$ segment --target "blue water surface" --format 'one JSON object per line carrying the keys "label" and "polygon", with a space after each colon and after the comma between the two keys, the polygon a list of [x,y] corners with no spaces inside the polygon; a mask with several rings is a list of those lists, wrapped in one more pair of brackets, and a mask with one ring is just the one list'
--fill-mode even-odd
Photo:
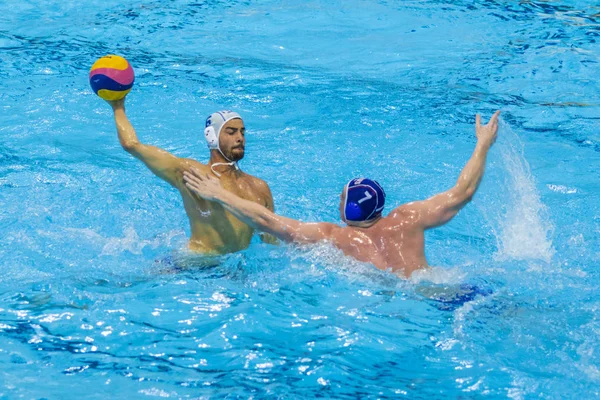
{"label": "blue water surface", "polygon": [[[0,4],[0,369],[0,398],[380,398],[598,398],[600,377],[600,239],[600,97],[599,72],[600,8],[587,0],[351,1],[224,1],[8,0]],[[365,175],[382,183],[388,195],[388,210],[408,201],[423,199],[452,186],[474,147],[474,115],[480,112],[485,120],[501,108],[503,121],[478,195],[450,224],[427,233],[427,256],[434,269],[405,280],[347,258],[328,246],[269,246],[255,239],[249,249],[223,258],[218,266],[194,269],[194,257],[185,250],[189,226],[178,194],[120,148],[109,107],[91,92],[86,76],[94,60],[106,54],[125,55],[136,71],[136,83],[127,100],[127,111],[142,141],[184,157],[207,161],[209,155],[201,133],[205,117],[217,109],[233,109],[243,115],[247,129],[247,150],[242,169],[270,183],[278,213],[306,221],[338,221],[338,196],[346,180]],[[174,272],[169,259],[191,266]]]}

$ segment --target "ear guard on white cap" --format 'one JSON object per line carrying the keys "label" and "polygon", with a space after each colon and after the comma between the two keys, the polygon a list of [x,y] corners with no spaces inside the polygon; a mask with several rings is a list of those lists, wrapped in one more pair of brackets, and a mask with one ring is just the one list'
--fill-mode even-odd
{"label": "ear guard on white cap", "polygon": [[209,149],[215,149],[219,150],[219,137],[221,130],[225,124],[229,121],[233,119],[241,119],[241,117],[238,113],[228,110],[224,110],[213,113],[209,116],[206,121],[204,133]]}
{"label": "ear guard on white cap", "polygon": [[207,142],[209,149],[217,149],[219,148],[218,144],[218,139],[217,135],[213,126],[209,126],[204,129],[205,138]]}

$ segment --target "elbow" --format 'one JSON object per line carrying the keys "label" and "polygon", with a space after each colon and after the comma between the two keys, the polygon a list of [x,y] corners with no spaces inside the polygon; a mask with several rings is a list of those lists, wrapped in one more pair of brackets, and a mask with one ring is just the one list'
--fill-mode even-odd
{"label": "elbow", "polygon": [[475,188],[470,187],[466,187],[458,185],[453,188],[451,197],[452,197],[455,203],[465,204],[471,201],[475,193]]}
{"label": "elbow", "polygon": [[134,153],[140,144],[138,141],[121,141],[121,145],[123,149],[129,153]]}
{"label": "elbow", "polygon": [[471,202],[475,193],[475,190],[473,189],[468,189],[465,191],[464,198],[464,203],[468,203]]}

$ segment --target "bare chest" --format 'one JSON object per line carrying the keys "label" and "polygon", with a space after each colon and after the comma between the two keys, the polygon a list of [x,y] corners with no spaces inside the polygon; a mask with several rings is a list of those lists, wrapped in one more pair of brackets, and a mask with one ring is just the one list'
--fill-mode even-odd
{"label": "bare chest", "polygon": [[[220,204],[214,203],[203,199],[193,194],[186,188],[182,188],[181,192],[186,210],[195,222],[211,220],[217,220],[224,217],[231,221],[240,222],[228,213],[225,210]],[[222,177],[221,182],[223,188],[239,197],[262,205],[266,205],[266,200],[261,192],[254,183],[251,177],[234,179]]]}
{"label": "bare chest", "polygon": [[260,191],[255,184],[251,177],[246,178],[228,179],[221,178],[221,183],[223,187],[228,191],[236,195],[241,198],[262,204],[263,206],[266,200],[263,197]]}

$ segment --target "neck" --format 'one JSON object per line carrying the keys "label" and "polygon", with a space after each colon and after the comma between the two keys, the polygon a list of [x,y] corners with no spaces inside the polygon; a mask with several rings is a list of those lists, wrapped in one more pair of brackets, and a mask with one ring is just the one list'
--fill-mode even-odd
{"label": "neck", "polygon": [[381,216],[373,220],[358,222],[347,222],[348,227],[363,228],[369,228],[375,225],[381,218]]}
{"label": "neck", "polygon": [[230,161],[225,158],[218,150],[212,150],[209,161],[209,166],[213,171],[217,171],[221,174],[228,173],[234,173],[240,169],[237,165],[237,162]]}

